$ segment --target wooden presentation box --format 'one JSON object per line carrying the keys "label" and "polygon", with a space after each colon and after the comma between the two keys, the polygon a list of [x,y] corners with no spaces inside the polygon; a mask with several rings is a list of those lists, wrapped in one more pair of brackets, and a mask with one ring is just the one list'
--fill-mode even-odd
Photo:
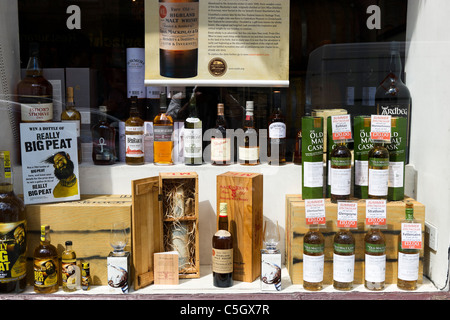
{"label": "wooden presentation box", "polygon": [[[152,284],[154,280],[154,253],[174,250],[170,245],[175,242],[174,238],[178,239],[180,235],[173,236],[176,226],[181,226],[182,230],[187,231],[188,243],[187,250],[189,254],[189,261],[179,269],[179,278],[198,278],[200,274],[198,217],[198,175],[194,172],[184,172],[168,173],[163,172],[157,177],[151,177],[132,181],[132,239],[133,243],[132,252],[132,258],[134,269],[134,289],[138,289]],[[184,203],[184,215],[173,208],[178,204]],[[185,190],[183,195],[181,189]]]}
{"label": "wooden presentation box", "polygon": [[[424,237],[425,211],[425,206],[413,199],[405,197],[404,201],[388,201],[386,206],[387,208],[387,223],[386,228],[381,230],[385,236],[386,242],[386,284],[396,284],[397,278],[398,244],[401,227],[401,221],[405,219],[405,200],[412,200],[414,204],[414,216],[422,225],[422,248],[420,252],[419,275],[419,283],[423,282],[423,264],[424,246],[423,241]],[[305,216],[305,203],[302,199],[301,195],[286,195],[286,252],[285,256],[287,269],[293,284],[303,284],[303,238],[310,227],[306,225]],[[337,204],[330,203],[330,199],[325,199],[326,221],[326,226],[320,229],[324,236],[325,240],[325,249],[324,284],[333,284],[333,239],[335,234],[338,229],[336,225],[337,213]],[[366,207],[365,200],[355,200],[358,204],[358,216],[357,229],[350,229],[355,238],[356,249],[355,250],[355,265],[354,284],[364,284],[364,238],[368,228],[365,224]]]}
{"label": "wooden presentation box", "polygon": [[[26,211],[28,230],[28,243],[27,260],[32,261],[34,249],[40,244],[40,226],[47,223],[50,227],[51,244],[56,247],[60,257],[65,248],[65,242],[70,239],[73,243],[73,249],[77,256],[78,263],[85,261],[90,263],[90,269],[93,285],[107,285],[107,257],[112,250],[109,240],[111,227],[113,222],[124,222],[131,228],[132,199],[130,195],[82,195],[79,201],[63,202],[59,203],[26,205]],[[28,282],[32,284],[34,275],[31,262],[27,266],[27,274]],[[129,240],[125,251],[131,251],[131,241]]]}
{"label": "wooden presentation box", "polygon": [[233,238],[233,279],[245,282],[252,282],[260,275],[261,269],[262,232],[263,218],[263,175],[258,173],[232,172],[227,172],[217,176],[217,213],[221,202],[226,202],[228,205],[229,229]]}

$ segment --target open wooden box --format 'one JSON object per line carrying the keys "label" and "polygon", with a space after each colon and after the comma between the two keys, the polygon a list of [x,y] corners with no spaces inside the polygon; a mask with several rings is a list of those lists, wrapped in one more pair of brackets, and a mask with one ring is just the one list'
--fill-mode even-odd
{"label": "open wooden box", "polygon": [[[169,173],[164,172],[157,177],[151,177],[132,181],[132,246],[132,255],[134,270],[134,289],[138,289],[150,285],[154,280],[154,253],[174,250],[169,239],[172,239],[174,244],[180,236],[174,234],[179,231],[179,227],[188,233],[186,250],[189,258],[182,260],[186,263],[180,264],[179,278],[198,278],[200,274],[199,247],[198,216],[198,175],[194,172],[183,172]],[[173,200],[178,204],[184,203],[184,214],[175,208]],[[184,190],[184,201],[182,200],[181,189]]]}

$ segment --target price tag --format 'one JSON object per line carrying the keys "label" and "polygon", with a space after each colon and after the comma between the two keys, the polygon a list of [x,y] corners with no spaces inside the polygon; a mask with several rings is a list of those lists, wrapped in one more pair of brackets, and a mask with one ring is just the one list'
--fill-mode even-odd
{"label": "price tag", "polygon": [[421,224],[419,223],[402,223],[401,228],[401,244],[403,249],[421,249],[422,247],[422,235]]}
{"label": "price tag", "polygon": [[371,139],[373,140],[389,142],[391,141],[391,116],[389,115],[371,115]]}
{"label": "price tag", "polygon": [[332,129],[332,136],[333,140],[351,140],[352,138],[350,115],[337,115],[331,117]]}
{"label": "price tag", "polygon": [[340,201],[339,203],[338,201],[337,223],[337,227],[340,228],[357,228],[357,209],[358,207],[356,202],[350,202]]}
{"label": "price tag", "polygon": [[325,212],[325,199],[305,199],[305,212],[306,224],[308,225],[312,225],[316,224],[318,225],[322,225],[326,223]]}
{"label": "price tag", "polygon": [[377,226],[385,226],[386,224],[386,200],[381,200],[370,199],[366,200],[366,225]]}

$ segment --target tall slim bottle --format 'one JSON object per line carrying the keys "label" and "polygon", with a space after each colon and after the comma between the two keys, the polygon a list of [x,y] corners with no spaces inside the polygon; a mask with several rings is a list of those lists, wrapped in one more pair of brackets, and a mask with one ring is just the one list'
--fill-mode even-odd
{"label": "tall slim bottle", "polygon": [[233,242],[231,234],[228,230],[229,230],[228,222],[227,203],[220,203],[218,226],[218,230],[214,235],[212,241],[212,260],[213,282],[214,286],[219,287],[230,287],[233,283],[232,274],[233,276]]}
{"label": "tall slim bottle", "polygon": [[172,78],[188,78],[197,76],[198,62],[198,42],[199,20],[199,0],[159,0],[159,40],[160,72],[161,76]]}
{"label": "tall slim bottle", "polygon": [[172,155],[173,147],[173,141],[172,137],[174,129],[174,125],[173,120],[171,116],[166,114],[167,110],[167,100],[165,93],[161,93],[160,98],[160,109],[159,113],[155,118],[153,122],[154,138],[154,165],[172,165],[173,163]]}
{"label": "tall slim bottle", "polygon": [[132,95],[131,100],[130,115],[128,119],[126,120],[125,125],[126,151],[126,164],[131,165],[141,165],[145,163],[144,156],[144,121],[140,117],[137,104],[137,97]]}
{"label": "tall slim bottle", "polygon": [[53,88],[50,82],[44,77],[39,58],[35,55],[32,55],[29,59],[26,71],[26,76],[17,85],[17,89],[18,101],[21,106],[21,122],[51,122],[53,118]]}
{"label": "tall slim bottle", "polygon": [[34,291],[37,293],[52,293],[58,291],[59,263],[58,254],[56,248],[50,242],[50,225],[41,225],[40,244],[35,248],[33,257],[34,275]]}
{"label": "tall slim bottle", "polygon": [[269,119],[268,130],[268,150],[269,164],[276,165],[282,165],[286,163],[286,125],[285,118],[281,110],[281,91],[273,91],[273,110],[271,115]]}
{"label": "tall slim bottle", "polygon": [[217,107],[217,116],[214,137],[211,138],[211,165],[229,165],[231,160],[231,142],[229,137],[227,137],[226,128],[226,121],[224,115],[224,103],[219,103]]}
{"label": "tall slim bottle", "polygon": [[184,131],[184,156],[186,165],[202,165],[203,147],[202,149],[203,138],[202,121],[198,117],[197,106],[195,93],[194,91],[189,102],[189,117],[185,120]]}
{"label": "tall slim bottle", "polygon": [[239,163],[242,165],[255,165],[260,164],[259,155],[259,139],[257,130],[255,129],[254,116],[254,105],[253,101],[246,101],[246,117],[244,123],[244,136],[242,140],[243,144],[239,146]]}
{"label": "tall slim bottle", "polygon": [[355,239],[353,235],[347,227],[346,229],[341,229],[335,234],[333,246],[334,247],[333,262],[333,287],[338,290],[342,290],[344,291],[353,289],[354,274],[355,258]]}
{"label": "tall slim bottle", "polygon": [[26,288],[26,260],[27,238],[27,224],[25,212],[25,206],[23,202],[14,192],[11,162],[9,151],[0,151],[0,226],[1,230],[0,233],[2,240],[2,255],[1,264],[3,267],[0,271],[1,280],[0,285],[0,293],[21,292]]}
{"label": "tall slim bottle", "polygon": [[364,273],[365,277],[364,284],[367,289],[376,291],[383,290],[385,286],[386,258],[386,243],[384,234],[381,232],[380,228],[371,227],[368,231],[364,238],[365,260],[365,271]]}
{"label": "tall slim bottle", "polygon": [[66,94],[66,103],[65,110],[61,114],[61,121],[64,122],[75,123],[76,125],[77,142],[78,156],[78,161],[80,164],[82,160],[81,137],[81,114],[76,108],[74,100],[74,91],[73,87],[68,87]]}
{"label": "tall slim bottle", "polygon": [[323,286],[324,266],[324,237],[317,225],[311,225],[309,231],[305,235],[303,239],[303,286],[305,290],[314,291],[322,290]]}
{"label": "tall slim bottle", "polygon": [[389,154],[388,150],[383,146],[385,144],[375,141],[373,143],[373,148],[369,152],[368,156],[369,160],[368,189],[368,198],[373,199],[387,199],[388,191],[389,167]]}
{"label": "tall slim bottle", "polygon": [[[419,274],[420,249],[403,249],[401,235],[398,242],[398,269],[397,288],[404,290],[416,290]],[[401,221],[401,224],[406,223],[420,223],[414,219],[414,207],[412,201],[406,201],[405,208],[405,219]]]}

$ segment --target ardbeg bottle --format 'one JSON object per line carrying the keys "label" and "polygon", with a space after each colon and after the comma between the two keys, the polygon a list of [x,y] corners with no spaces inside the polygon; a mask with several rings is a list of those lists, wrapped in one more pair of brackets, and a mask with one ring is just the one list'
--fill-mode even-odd
{"label": "ardbeg bottle", "polygon": [[81,163],[82,159],[81,138],[81,116],[80,112],[76,108],[74,98],[74,91],[73,87],[69,87],[68,86],[66,96],[67,94],[65,110],[61,114],[61,121],[64,122],[75,123],[76,127],[77,141],[78,159],[78,163]]}
{"label": "ardbeg bottle", "polygon": [[41,225],[40,244],[35,248],[33,257],[34,275],[34,291],[37,293],[52,293],[57,291],[59,286],[58,284],[59,266],[58,254],[56,249],[50,242],[50,225]]}
{"label": "ardbeg bottle", "polygon": [[386,246],[385,237],[379,228],[373,227],[368,230],[368,231],[364,239],[365,259],[365,277],[364,284],[367,289],[376,291],[385,289],[386,256]]}
{"label": "ardbeg bottle", "polygon": [[309,230],[305,235],[303,241],[303,286],[305,290],[316,291],[322,290],[323,286],[324,264],[324,237],[317,225],[312,225]]}
{"label": "ardbeg bottle", "polygon": [[335,235],[333,245],[334,249],[333,260],[333,287],[338,290],[351,290],[353,286],[354,277],[355,255],[355,239],[353,235],[348,228],[340,229]]}
{"label": "ardbeg bottle", "polygon": [[189,102],[189,117],[185,120],[184,133],[184,156],[186,165],[202,165],[202,146],[203,140],[202,121],[198,117],[196,98],[195,92],[193,92],[191,98]]}
{"label": "ardbeg bottle", "polygon": [[27,225],[25,211],[25,206],[22,200],[16,196],[13,187],[12,169],[9,151],[0,151],[0,224],[2,241],[1,260],[0,264],[3,268],[0,271],[0,276],[2,280],[0,283],[0,293],[16,292],[20,292],[24,290],[26,286],[26,260],[27,238]]}
{"label": "ardbeg bottle", "polygon": [[331,152],[330,155],[331,166],[330,170],[331,194],[331,202],[336,204],[338,200],[349,200],[351,191],[351,153],[344,141],[337,141],[335,146]]}
{"label": "ardbeg bottle", "polygon": [[382,143],[375,141],[373,143],[373,148],[369,152],[368,159],[369,157],[368,192],[368,198],[373,199],[386,199],[388,194],[389,165],[389,153]]}
{"label": "ardbeg bottle", "polygon": [[212,241],[212,260],[213,282],[214,286],[219,287],[228,287],[232,286],[233,282],[232,278],[233,274],[233,242],[231,234],[228,230],[228,222],[227,203],[220,203],[219,217],[218,222],[218,230],[214,235]]}

